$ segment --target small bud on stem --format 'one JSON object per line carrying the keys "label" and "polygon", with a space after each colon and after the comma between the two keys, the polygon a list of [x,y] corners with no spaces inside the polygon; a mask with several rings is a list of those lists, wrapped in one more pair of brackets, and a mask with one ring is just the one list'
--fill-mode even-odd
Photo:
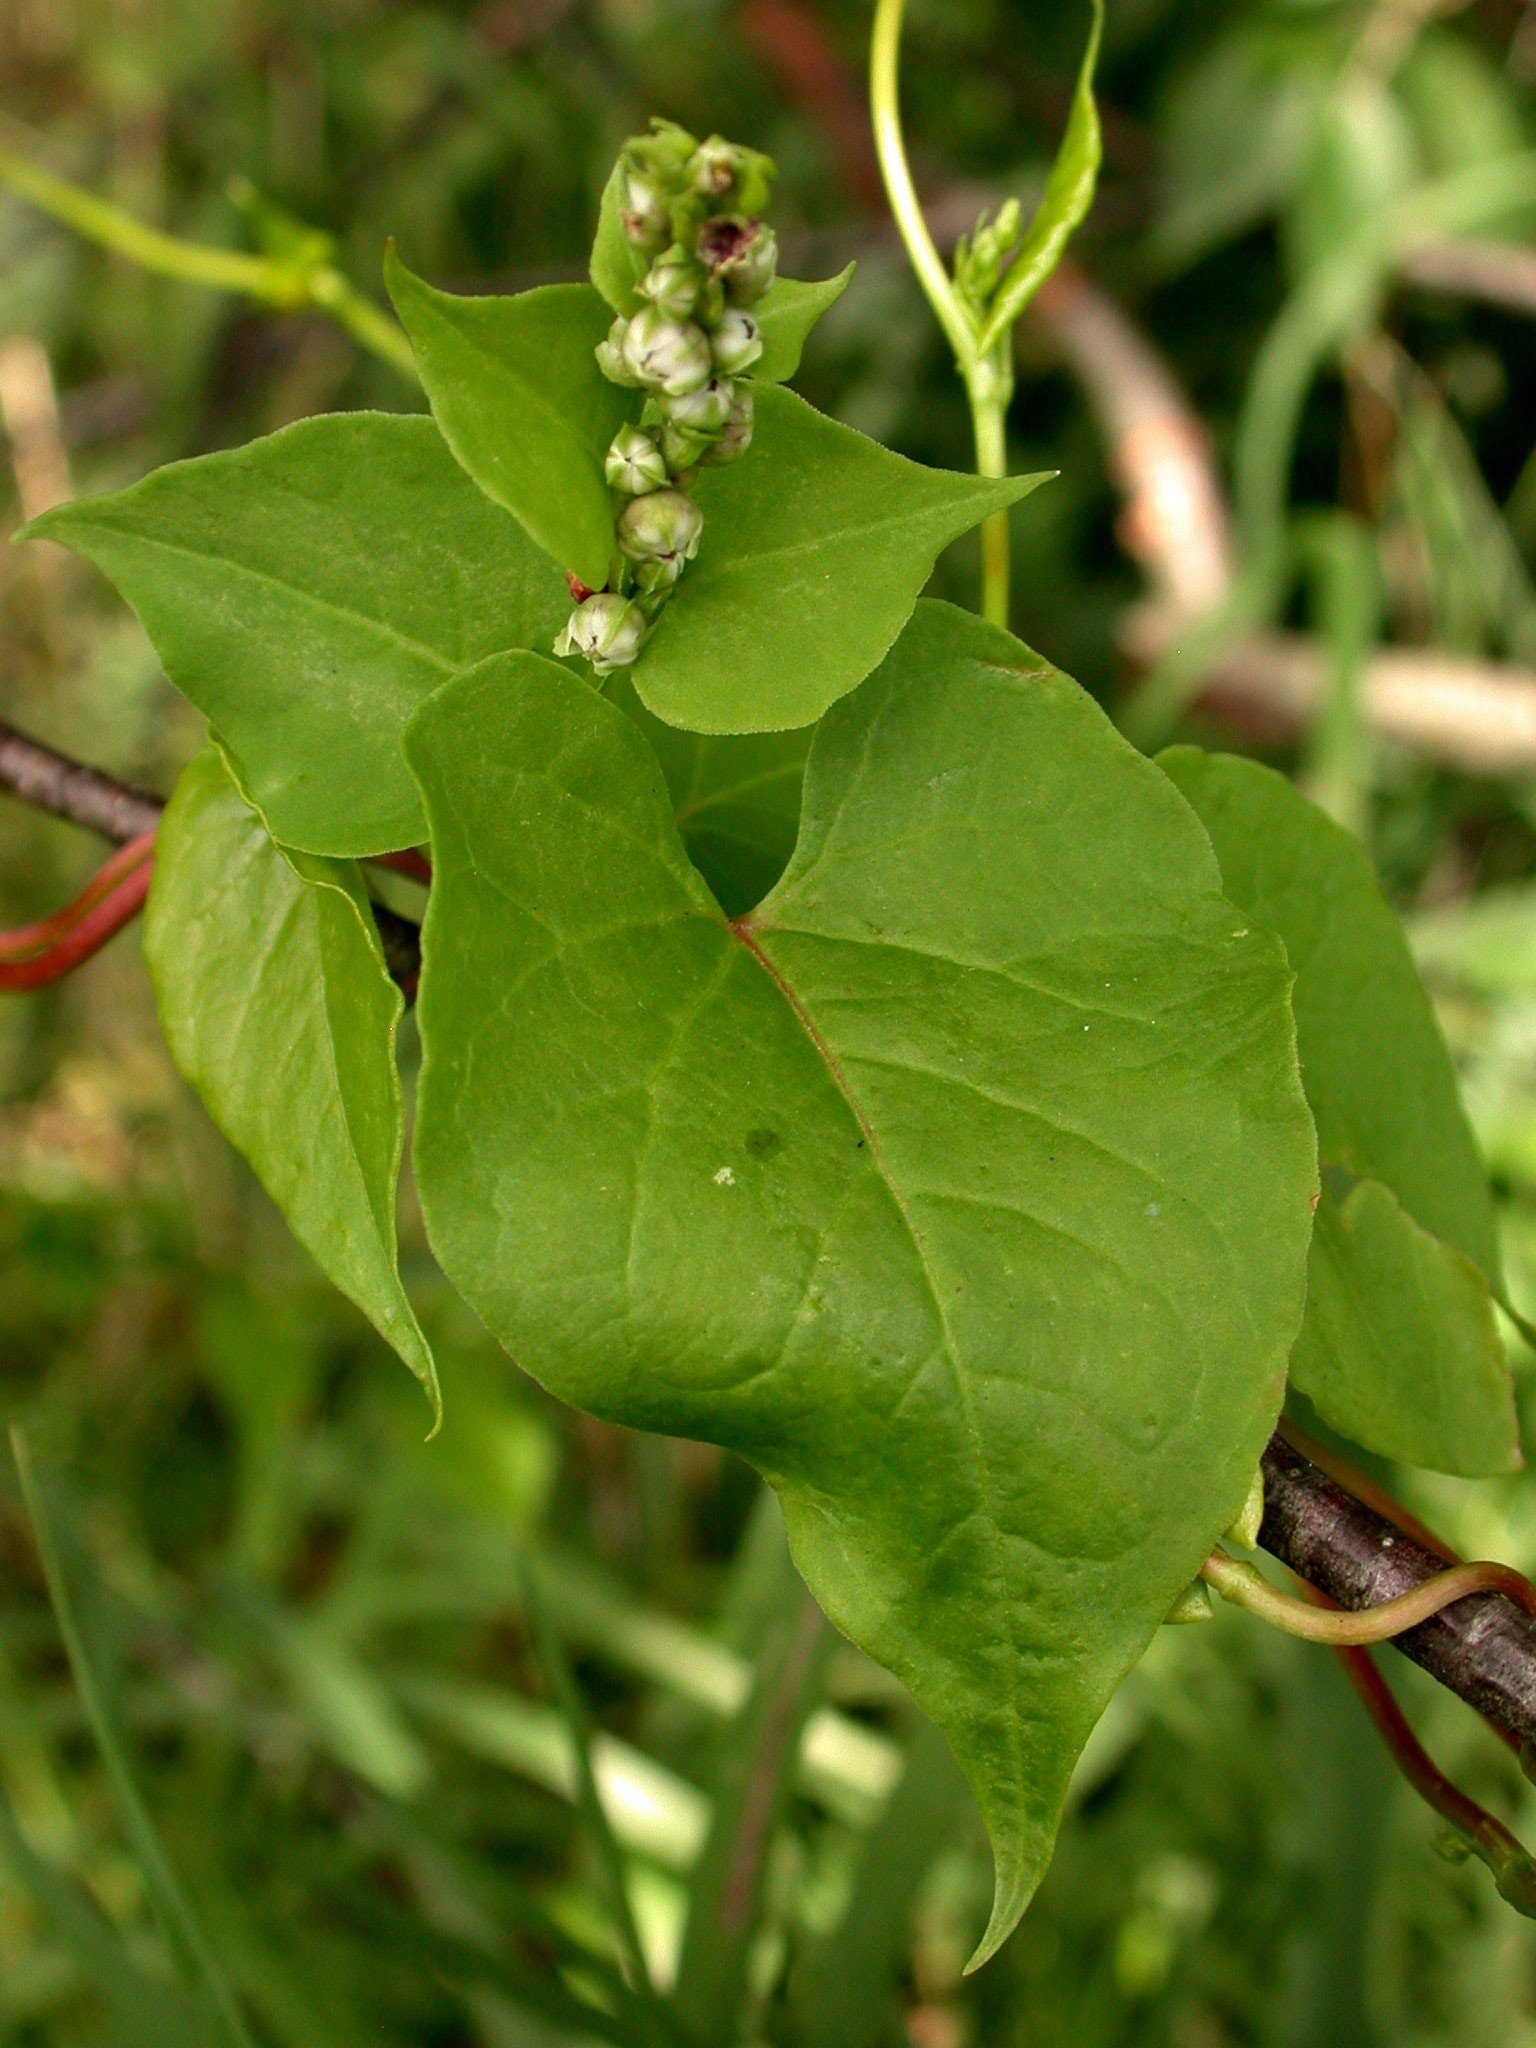
{"label": "small bud on stem", "polygon": [[676,557],[680,562],[694,558],[702,530],[702,515],[690,497],[674,488],[633,499],[625,508],[618,521],[619,548],[630,561],[638,562]]}
{"label": "small bud on stem", "polygon": [[712,373],[711,338],[692,322],[668,319],[649,306],[636,313],[628,323],[623,340],[623,360],[635,383],[675,397],[691,392],[708,382]]}
{"label": "small bud on stem", "polygon": [[728,300],[739,307],[755,304],[774,282],[777,271],[777,244],[773,229],[760,221],[730,214],[706,221],[697,238],[696,251],[698,258],[721,284]]}
{"label": "small bud on stem", "polygon": [[661,449],[651,435],[635,425],[622,427],[610,445],[605,461],[605,478],[610,487],[633,498],[665,487],[670,480],[668,466]]}
{"label": "small bud on stem", "polygon": [[618,593],[606,591],[589,596],[574,610],[553,646],[557,655],[579,654],[585,657],[599,676],[633,663],[640,651],[648,626],[639,605]]}

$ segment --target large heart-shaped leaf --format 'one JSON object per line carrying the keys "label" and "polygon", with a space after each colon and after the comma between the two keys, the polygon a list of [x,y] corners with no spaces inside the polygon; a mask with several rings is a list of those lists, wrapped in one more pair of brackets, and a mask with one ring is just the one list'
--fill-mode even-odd
{"label": "large heart-shaped leaf", "polygon": [[1452,1064],[1402,931],[1359,844],[1282,777],[1254,762],[1175,747],[1160,762],[1200,815],[1216,850],[1228,895],[1255,921],[1282,938],[1297,978],[1293,994],[1302,1075],[1317,1127],[1321,1163],[1363,1184],[1320,1214],[1308,1324],[1292,1367],[1296,1382],[1336,1427],[1381,1453],[1453,1472],[1505,1471],[1516,1456],[1512,1396],[1486,1293],[1502,1279],[1494,1213],[1487,1179],[1462,1105]]}
{"label": "large heart-shaped leaf", "polygon": [[184,771],[158,832],[144,941],[163,1027],[175,1061],[328,1278],[358,1306],[422,1381],[436,1410],[441,1405],[432,1356],[400,1282],[395,1241],[395,1194],[403,1143],[403,1102],[392,1048],[403,999],[387,974],[362,881],[353,865],[282,852],[243,797],[217,749],[209,746]]}
{"label": "large heart-shaped leaf", "polygon": [[1038,476],[988,480],[924,468],[827,418],[789,391],[771,388],[758,392],[756,436],[746,456],[729,467],[701,472],[695,495],[705,519],[700,549],[658,622],[632,673],[641,700],[665,722],[709,734],[758,732],[809,725],[874,669],[902,630],[942,548],[993,512],[1017,502],[1044,480]]}
{"label": "large heart-shaped leaf", "polygon": [[553,285],[510,296],[467,297],[438,291],[412,275],[391,251],[386,260],[387,286],[413,347],[434,415],[456,457],[485,492],[519,519],[533,539],[561,565],[593,589],[605,585],[615,544],[612,504],[602,459],[618,428],[635,409],[635,395],[606,381],[593,354],[613,317],[596,291],[586,285]]}
{"label": "large heart-shaped leaf", "polygon": [[358,414],[310,419],[237,451],[166,466],[127,491],[58,507],[28,529],[75,548],[109,575],[137,611],[172,679],[215,724],[278,839],[309,852],[357,856],[417,843],[425,830],[419,800],[401,754],[400,733],[418,703],[453,672],[503,648],[548,646],[570,605],[560,575],[515,523],[473,486],[427,418]]}
{"label": "large heart-shaped leaf", "polygon": [[407,735],[431,822],[436,877],[424,935],[417,1173],[432,1242],[449,1275],[518,1360],[562,1397],[637,1426],[709,1439],[748,1456],[780,1492],[799,1565],[836,1625],[897,1671],[947,1733],[988,1814],[998,1867],[988,1953],[1016,1921],[1046,1862],[1074,1759],[1106,1700],[1242,1501],[1277,1406],[1301,1307],[1315,1170],[1278,942],[1246,929],[1223,896],[1207,840],[1168,782],[1123,743],[1090,699],[1004,634],[941,606],[924,606],[876,677],[827,717],[812,743],[799,845],[785,878],[754,915],[729,924],[683,852],[658,763],[633,722],[554,664],[519,655],[484,664],[435,696]]}

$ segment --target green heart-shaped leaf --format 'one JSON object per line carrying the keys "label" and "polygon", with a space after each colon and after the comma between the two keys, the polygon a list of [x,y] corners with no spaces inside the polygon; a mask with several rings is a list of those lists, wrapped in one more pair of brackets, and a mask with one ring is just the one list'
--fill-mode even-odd
{"label": "green heart-shaped leaf", "polygon": [[789,391],[769,387],[756,394],[756,436],[746,456],[727,467],[701,471],[695,494],[705,519],[701,544],[632,671],[639,697],[667,723],[710,734],[759,732],[810,725],[876,667],[901,631],[943,547],[993,512],[1017,502],[1045,479],[1038,476],[990,480],[924,468],[827,418]]}
{"label": "green heart-shaped leaf", "polygon": [[465,469],[494,501],[513,513],[540,547],[592,589],[605,585],[614,548],[613,511],[602,462],[610,441],[634,408],[634,395],[607,382],[596,365],[594,350],[607,332],[612,317],[597,292],[584,285],[549,285],[512,296],[467,297],[441,292],[413,276],[390,250],[386,258],[386,282],[415,352],[422,380],[442,434]]}
{"label": "green heart-shaped leaf", "polygon": [[421,700],[456,670],[503,648],[548,646],[570,606],[560,575],[513,521],[473,486],[427,418],[359,414],[306,420],[240,450],[166,466],[127,491],[58,507],[27,530],[75,548],[113,580],[140,617],[171,678],[217,727],[278,839],[309,852],[354,856],[417,844],[425,832],[419,799],[400,750],[402,728]]}
{"label": "green heart-shaped leaf", "polygon": [[1298,1383],[1333,1425],[1380,1453],[1456,1472],[1505,1471],[1516,1454],[1508,1366],[1492,1362],[1492,1308],[1470,1299],[1469,1278],[1480,1273],[1485,1290],[1502,1285],[1495,1217],[1487,1179],[1459,1094],[1454,1068],[1402,930],[1360,845],[1282,777],[1256,763],[1180,747],[1160,755],[1160,763],[1197,811],[1214,844],[1228,894],[1255,922],[1282,938],[1296,976],[1293,994],[1301,1068],[1325,1169],[1337,1166],[1362,1186],[1320,1216],[1307,1323],[1293,1369]]}
{"label": "green heart-shaped leaf", "polygon": [[328,1278],[357,1305],[418,1376],[438,1413],[441,1405],[433,1358],[400,1281],[395,1240],[395,1195],[403,1143],[403,1102],[392,1048],[403,1000],[386,971],[366,893],[353,865],[280,851],[241,793],[217,749],[209,746],[184,771],[158,831],[144,942],[163,1027],[175,1061]]}
{"label": "green heart-shaped leaf", "polygon": [[754,915],[729,924],[683,852],[656,757],[622,712],[553,664],[525,654],[484,664],[433,697],[406,739],[430,815],[436,876],[424,936],[417,1172],[430,1235],[446,1271],[518,1360],[565,1399],[634,1425],[731,1445],[780,1492],[798,1563],[835,1624],[899,1674],[946,1732],[989,1817],[998,1869],[987,1954],[1015,1922],[1046,1863],[1074,1760],[1108,1697],[1242,1502],[1276,1409],[1301,1308],[1315,1169],[1277,941],[1246,930],[1223,896],[1207,840],[1168,782],[1121,740],[1091,700],[1006,635],[942,606],[924,606],[877,676],[824,720],[811,747],[799,844],[786,876]]}

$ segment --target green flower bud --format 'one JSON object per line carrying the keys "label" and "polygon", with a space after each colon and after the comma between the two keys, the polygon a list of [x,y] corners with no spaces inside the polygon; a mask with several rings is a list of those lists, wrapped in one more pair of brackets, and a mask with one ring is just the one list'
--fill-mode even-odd
{"label": "green flower bud", "polygon": [[698,506],[681,491],[669,488],[632,500],[621,513],[617,529],[619,547],[629,560],[639,562],[675,557],[682,562],[693,558],[699,543],[703,522]]}
{"label": "green flower bud", "polygon": [[687,321],[669,320],[648,305],[633,316],[627,324],[622,345],[624,361],[635,382],[675,397],[709,382],[712,371],[710,339],[701,328]]}
{"label": "green flower bud", "polygon": [[647,613],[653,613],[678,582],[684,566],[684,558],[678,554],[641,561],[635,566],[634,575],[640,603]]}
{"label": "green flower bud", "polygon": [[601,372],[608,381],[626,388],[639,388],[641,380],[631,369],[625,357],[624,348],[629,322],[623,315],[615,318],[605,339],[596,346],[594,353]]}
{"label": "green flower bud", "polygon": [[605,475],[609,486],[633,498],[664,487],[669,481],[668,466],[656,441],[640,428],[631,425],[621,428],[610,445],[605,461]]}
{"label": "green flower bud", "polygon": [[763,354],[763,342],[757,322],[746,312],[732,307],[724,313],[709,339],[716,372],[727,377],[734,377],[748,370]]}
{"label": "green flower bud", "polygon": [[644,173],[628,171],[625,178],[621,222],[626,239],[634,249],[646,255],[657,255],[669,242],[671,230],[671,202],[664,189]]}
{"label": "green flower bud", "polygon": [[705,460],[714,446],[717,438],[716,434],[695,430],[669,421],[662,426],[661,449],[672,478],[679,478]]}
{"label": "green flower bud", "polygon": [[750,447],[754,429],[754,401],[751,387],[744,383],[736,386],[731,413],[720,433],[700,459],[711,466],[722,466],[737,460]]}
{"label": "green flower bud", "polygon": [[648,627],[638,604],[616,592],[603,591],[589,597],[573,611],[553,647],[557,655],[579,654],[585,657],[599,676],[633,663],[639,654]]}
{"label": "green flower bud", "polygon": [[753,215],[766,209],[776,168],[771,159],[760,153],[714,135],[696,148],[686,167],[687,182],[692,191],[711,204],[712,210],[731,210]]}
{"label": "green flower bud", "polygon": [[625,164],[647,173],[676,191],[687,181],[685,176],[699,146],[694,136],[680,125],[662,117],[653,117],[648,134],[630,138],[624,149]]}
{"label": "green flower bud", "polygon": [[622,221],[624,232],[631,245],[648,256],[660,253],[672,239],[671,208],[687,184],[687,167],[697,148],[693,135],[669,122],[655,122],[651,135],[633,138],[625,147]]}
{"label": "green flower bud", "polygon": [[778,254],[776,237],[772,228],[761,222],[739,215],[726,215],[707,221],[699,232],[696,245],[697,256],[723,287],[725,295],[735,305],[746,306],[756,303],[770,287],[776,278]]}
{"label": "green flower bud", "polygon": [[650,302],[657,312],[668,319],[686,321],[695,314],[706,279],[705,273],[680,245],[672,244],[659,256],[636,286],[637,293]]}
{"label": "green flower bud", "polygon": [[712,436],[722,430],[731,415],[736,395],[736,386],[729,379],[716,379],[692,392],[660,400],[660,408],[666,421],[701,435]]}

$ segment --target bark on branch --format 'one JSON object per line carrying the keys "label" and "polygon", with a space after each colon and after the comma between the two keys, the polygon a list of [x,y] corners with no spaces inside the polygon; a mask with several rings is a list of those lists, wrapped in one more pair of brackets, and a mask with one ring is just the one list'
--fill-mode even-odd
{"label": "bark on branch", "polygon": [[36,808],[84,827],[117,844],[124,844],[156,829],[163,807],[161,800],[79,763],[24,735],[0,720],[0,786]]}
{"label": "bark on branch", "polygon": [[[1446,1561],[1349,1492],[1276,1433],[1264,1453],[1265,1512],[1259,1538],[1261,1546],[1342,1607],[1356,1611],[1413,1589],[1444,1570]],[[1394,1640],[1392,1644],[1523,1746],[1536,1743],[1536,1625],[1502,1594],[1472,1594]]]}

